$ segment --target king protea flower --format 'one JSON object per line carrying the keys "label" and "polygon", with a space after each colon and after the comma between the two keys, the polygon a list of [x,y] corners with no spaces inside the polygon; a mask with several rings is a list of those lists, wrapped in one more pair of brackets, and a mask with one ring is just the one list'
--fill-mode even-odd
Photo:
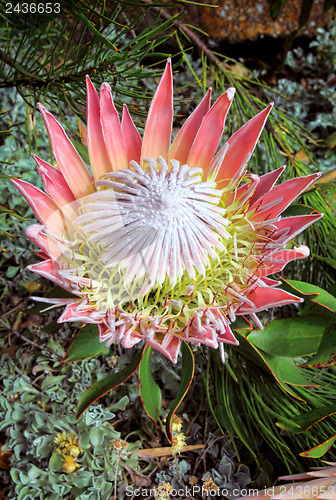
{"label": "king protea flower", "polygon": [[250,315],[261,329],[256,313],[268,308],[302,301],[295,296],[277,287],[279,282],[267,277],[282,269],[290,261],[307,257],[310,251],[305,245],[292,249],[285,248],[291,239],[319,218],[320,214],[281,218],[282,211],[320,175],[314,174],[294,179],[273,187],[285,167],[261,176],[246,173],[246,167],[271,109],[271,104],[242,127],[217,151],[235,89],[229,88],[210,108],[210,89],[182,127],[172,143],[173,97],[171,61],[169,59],[152,101],[142,140],[125,105],[120,123],[108,83],[103,83],[99,95],[87,77],[87,142],[90,164],[90,171],[55,118],[40,104],[40,108],[49,134],[58,169],[35,156],[46,193],[19,179],[12,180],[31,206],[40,223],[29,226],[26,231],[27,237],[39,246],[43,261],[29,266],[30,270],[42,275],[74,295],[71,299],[42,299],[55,305],[67,305],[58,322],[79,321],[98,324],[101,341],[120,342],[125,349],[143,341],[176,362],[182,340],[217,348],[225,343],[238,344],[229,326],[238,315]]}

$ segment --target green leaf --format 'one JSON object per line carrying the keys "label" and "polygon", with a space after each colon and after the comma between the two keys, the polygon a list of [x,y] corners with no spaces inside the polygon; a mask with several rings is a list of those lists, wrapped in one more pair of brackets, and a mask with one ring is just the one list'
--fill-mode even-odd
{"label": "green leaf", "polygon": [[160,388],[155,381],[151,372],[151,368],[150,363],[153,350],[151,346],[147,345],[144,350],[142,358],[139,367],[139,390],[142,403],[146,413],[156,423],[159,417],[162,405],[162,400]]}
{"label": "green leaf", "polygon": [[329,293],[317,286],[304,282],[293,280],[285,280],[281,278],[282,283],[281,288],[307,300],[309,300],[333,312],[336,312],[336,298]]}
{"label": "green leaf", "polygon": [[96,382],[84,392],[80,398],[77,408],[76,415],[77,421],[88,407],[102,396],[117,387],[130,378],[137,368],[140,362],[142,355],[142,348],[136,354],[132,361],[125,367],[118,372],[103,378]]}
{"label": "green leaf", "polygon": [[326,328],[320,344],[316,354],[310,359],[306,362],[304,366],[315,367],[319,368],[334,365],[336,364],[336,323],[332,323],[329,327]]}
{"label": "green leaf", "polygon": [[321,321],[321,318],[300,317],[296,318],[284,319],[271,321],[263,330],[258,330],[254,331],[248,335],[248,340],[256,346],[270,354],[293,358],[308,355],[316,352],[319,346],[325,329],[329,322]]}
{"label": "green leaf", "polygon": [[129,402],[129,397],[127,396],[123,396],[120,400],[112,405],[111,408],[113,411],[118,410],[124,411],[126,407]]}
{"label": "green leaf", "polygon": [[290,217],[304,215],[309,215],[316,211],[315,209],[309,206],[298,204],[293,204],[288,207],[282,214],[283,217]]}
{"label": "green leaf", "polygon": [[105,343],[99,342],[99,334],[98,329],[96,325],[88,325],[82,329],[80,329],[70,347],[63,361],[64,362],[72,362],[90,358],[95,356],[102,352],[105,347]]}
{"label": "green leaf", "polygon": [[290,391],[285,386],[288,384],[295,386],[312,386],[311,381],[295,363],[293,359],[285,357],[279,356],[274,356],[264,352],[261,353],[264,359],[272,373],[279,382],[289,393]]}
{"label": "green leaf", "polygon": [[61,471],[63,466],[64,458],[58,452],[54,452],[51,456],[50,458],[48,467],[50,471]]}
{"label": "green leaf", "polygon": [[104,438],[104,431],[101,429],[97,428],[93,428],[90,432],[90,440],[92,444],[94,447],[99,446],[101,446]]}
{"label": "green leaf", "polygon": [[245,330],[239,330],[234,331],[236,337],[239,342],[239,344],[236,348],[240,353],[254,364],[255,364],[264,370],[268,372],[269,368],[267,364],[261,355],[257,347],[255,346],[247,339]]}
{"label": "green leaf", "polygon": [[6,277],[10,279],[12,279],[17,273],[20,268],[18,267],[20,266],[8,266],[6,273]]}
{"label": "green leaf", "polygon": [[328,440],[313,448],[304,452],[300,453],[300,456],[308,458],[319,458],[325,454],[331,447],[336,440],[336,435],[334,435],[334,436],[328,439]]}
{"label": "green leaf", "polygon": [[190,347],[188,343],[182,342],[181,346],[182,360],[182,369],[180,385],[177,393],[176,397],[170,406],[169,414],[166,420],[166,430],[168,435],[172,440],[172,433],[171,426],[173,417],[177,409],[186,395],[188,391],[192,381],[194,374],[195,365],[194,356]]}
{"label": "green leaf", "polygon": [[[297,366],[292,358],[283,357],[269,354],[250,343],[251,347],[258,353],[261,359],[271,373],[283,389],[297,399],[302,400],[293,390],[291,386],[314,386],[308,378],[304,374],[302,370]],[[262,366],[261,361],[259,364]]]}
{"label": "green leaf", "polygon": [[63,381],[66,376],[64,375],[59,375],[53,376],[55,375],[46,375],[43,379],[41,385],[42,390],[44,391],[50,387],[57,385],[57,386],[61,386],[62,381]]}
{"label": "green leaf", "polygon": [[291,422],[297,429],[287,428],[291,425],[287,426],[283,424],[278,425],[285,430],[293,432],[304,432],[322,420],[332,415],[336,414],[336,404],[330,404],[304,413],[299,415],[292,418]]}

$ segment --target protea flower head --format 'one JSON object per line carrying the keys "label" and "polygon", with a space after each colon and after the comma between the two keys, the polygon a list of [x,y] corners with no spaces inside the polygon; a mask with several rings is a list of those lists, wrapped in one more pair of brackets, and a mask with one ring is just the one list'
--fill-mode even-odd
{"label": "protea flower head", "polygon": [[35,156],[39,172],[44,182],[46,193],[19,179],[12,180],[29,203],[40,223],[28,226],[26,236],[40,247],[43,261],[29,266],[30,270],[44,276],[74,295],[71,299],[42,299],[56,305],[67,305],[58,322],[79,321],[98,324],[101,341],[120,342],[126,349],[143,340],[176,362],[182,340],[216,348],[224,343],[238,344],[229,326],[236,316],[250,314],[261,328],[256,313],[267,308],[302,301],[295,296],[277,287],[279,283],[267,276],[282,269],[290,261],[307,257],[310,250],[305,246],[287,250],[288,241],[319,218],[320,214],[281,218],[282,211],[320,175],[315,174],[293,179],[274,187],[284,167],[261,176],[246,173],[246,167],[271,109],[271,104],[242,127],[217,151],[223,131],[225,119],[234,95],[234,88],[229,88],[210,108],[210,89],[192,113],[171,143],[173,109],[172,68],[169,59],[150,107],[142,140],[125,105],[120,123],[108,83],[103,83],[99,95],[87,77],[87,143],[91,170],[87,167],[55,118],[40,104],[58,168]]}

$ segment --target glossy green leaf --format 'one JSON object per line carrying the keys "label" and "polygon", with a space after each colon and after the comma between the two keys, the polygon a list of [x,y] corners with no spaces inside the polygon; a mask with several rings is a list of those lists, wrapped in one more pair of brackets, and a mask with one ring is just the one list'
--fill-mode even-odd
{"label": "glossy green leaf", "polygon": [[330,404],[317,409],[306,412],[292,418],[292,420],[289,425],[282,423],[276,424],[285,430],[292,432],[303,432],[307,430],[314,425],[328,417],[332,415],[336,414],[336,404]]}
{"label": "glossy green leaf", "polygon": [[102,352],[105,347],[105,343],[99,342],[99,334],[98,329],[96,325],[88,325],[82,329],[80,329],[70,347],[63,361],[66,362],[72,362],[90,358],[95,356]]}
{"label": "glossy green leaf", "polygon": [[259,349],[251,344],[264,362],[268,369],[283,389],[297,399],[303,400],[301,399],[291,386],[311,386],[310,380],[304,375],[303,370],[296,365],[293,359],[281,356],[275,356],[267,353]]}
{"label": "glossy green leaf", "polygon": [[142,358],[139,367],[139,390],[142,403],[145,410],[148,415],[155,423],[157,422],[161,411],[162,403],[161,391],[158,385],[155,381],[152,374],[150,363],[153,350],[151,346],[147,345],[144,350]]}
{"label": "glossy green leaf", "polygon": [[282,214],[282,217],[289,217],[305,215],[309,215],[317,212],[312,207],[304,205],[298,204],[292,204],[294,205],[290,205]]}
{"label": "glossy green leaf", "polygon": [[332,318],[335,313],[325,307],[321,307],[321,305],[316,303],[315,300],[310,300],[305,303],[303,308],[298,313],[299,317],[318,318],[325,323],[327,323],[327,319],[329,319],[329,323],[332,322]]}
{"label": "glossy green leaf", "polygon": [[283,356],[272,355],[262,350],[249,341],[249,337],[245,338],[240,335],[238,330],[234,332],[238,334],[237,337],[240,343],[237,349],[245,356],[262,368],[270,372],[285,391],[289,393],[296,398],[300,399],[290,386],[312,386],[309,378],[305,376],[304,371],[296,365],[294,359]]}
{"label": "glossy green leaf", "polygon": [[194,374],[195,365],[194,356],[192,352],[191,347],[186,342],[182,342],[181,346],[182,360],[182,370],[180,383],[178,391],[176,397],[170,406],[169,412],[168,416],[166,420],[166,428],[168,436],[172,439],[172,433],[171,426],[173,417],[176,411],[180,405],[187,393],[191,384]]}
{"label": "glossy green leaf", "polygon": [[142,355],[143,349],[139,349],[132,361],[124,368],[117,372],[107,376],[96,382],[83,393],[79,401],[76,412],[76,419],[78,420],[86,409],[94,402],[102,396],[120,385],[128,379],[135,371],[139,365]]}
{"label": "glossy green leaf", "polygon": [[334,365],[336,364],[336,322],[326,328],[320,344],[316,354],[310,359],[306,362],[304,366],[315,367],[324,367]]}
{"label": "glossy green leaf", "polygon": [[316,318],[301,317],[297,318],[282,319],[272,321],[262,330],[256,330],[248,335],[248,340],[256,346],[270,354],[294,358],[315,353],[318,349],[320,343],[325,329],[328,323],[321,321],[321,318]]}
{"label": "glossy green leaf", "polygon": [[336,298],[324,290],[317,286],[304,282],[293,280],[285,280],[281,278],[282,283],[281,288],[307,300],[310,300],[319,305],[333,312],[336,312]]}
{"label": "glossy green leaf", "polygon": [[334,436],[317,446],[312,448],[311,449],[301,453],[300,452],[300,456],[308,458],[319,458],[325,454],[331,447],[336,440],[336,435],[334,435]]}
{"label": "glossy green leaf", "polygon": [[273,374],[278,380],[282,384],[289,384],[295,386],[303,386],[303,387],[311,385],[311,381],[295,363],[293,359],[285,357],[279,356],[274,356],[264,352],[262,352],[263,357]]}
{"label": "glossy green leaf", "polygon": [[234,334],[239,342],[239,344],[236,348],[243,356],[248,358],[251,361],[264,370],[269,371],[269,368],[265,361],[260,354],[256,346],[253,345],[248,339],[248,337],[245,337],[246,331],[244,330],[242,335],[240,330],[234,330]]}

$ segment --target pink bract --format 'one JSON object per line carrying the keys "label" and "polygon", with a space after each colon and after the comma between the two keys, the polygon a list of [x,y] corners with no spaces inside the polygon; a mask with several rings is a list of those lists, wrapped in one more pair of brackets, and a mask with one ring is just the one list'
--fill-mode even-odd
{"label": "pink bract", "polygon": [[35,156],[39,172],[44,182],[46,193],[19,178],[12,181],[29,203],[40,223],[29,226],[26,231],[27,237],[39,246],[42,261],[28,267],[74,295],[69,299],[34,299],[66,307],[58,322],[79,321],[98,324],[101,342],[120,342],[126,349],[143,340],[176,363],[182,340],[217,348],[225,343],[238,344],[229,326],[237,316],[248,314],[262,327],[255,313],[269,308],[302,301],[297,297],[278,288],[279,282],[267,277],[283,269],[288,262],[307,257],[310,250],[305,246],[287,248],[291,239],[321,217],[319,213],[281,219],[281,214],[299,194],[318,177],[319,173],[293,179],[274,187],[284,167],[262,176],[246,173],[246,167],[272,107],[272,103],[242,127],[217,151],[234,93],[231,87],[210,107],[210,89],[188,118],[171,145],[173,110],[173,91],[171,62],[169,59],[151,104],[142,140],[125,105],[120,122],[108,83],[103,83],[99,95],[87,77],[87,144],[91,170],[86,165],[57,121],[43,106],[39,106],[47,128],[58,168]]}

